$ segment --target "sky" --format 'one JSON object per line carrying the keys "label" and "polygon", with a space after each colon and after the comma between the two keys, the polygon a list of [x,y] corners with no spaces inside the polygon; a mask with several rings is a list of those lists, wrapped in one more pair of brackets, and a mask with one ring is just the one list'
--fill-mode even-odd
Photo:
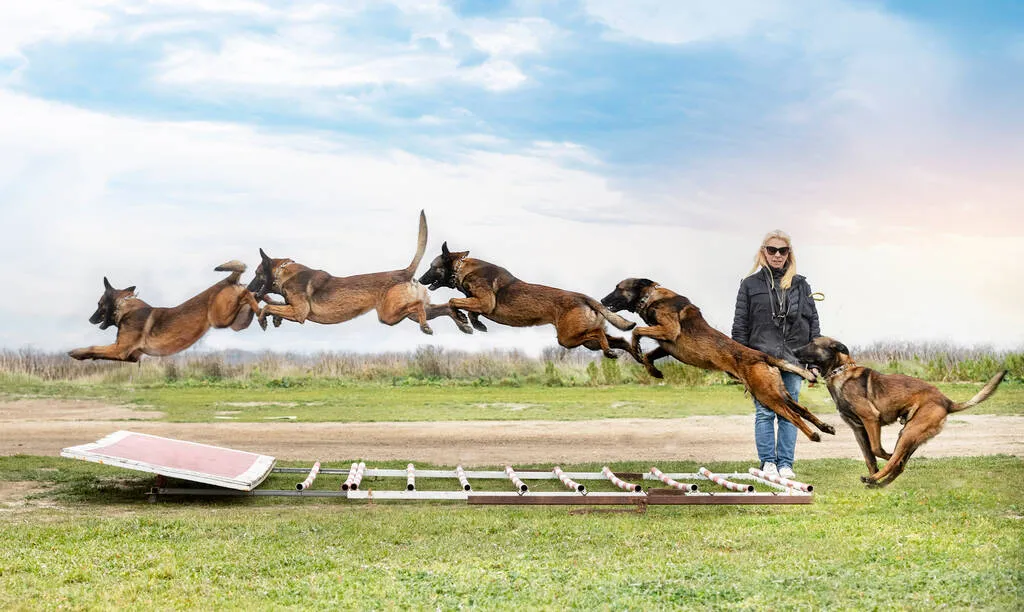
{"label": "sky", "polygon": [[[1010,350],[1024,347],[1024,8],[1020,2],[781,0],[450,0],[309,1],[301,0],[0,0],[0,244],[7,298],[0,303],[0,348],[55,351],[113,342],[115,332],[87,324],[107,278],[155,306],[175,306],[223,277],[212,268],[234,258],[258,266],[260,249],[339,276],[403,268],[414,253],[418,212],[425,209],[431,237],[420,275],[443,243],[504,267],[525,280],[603,297],[625,277],[647,277],[691,299],[713,326],[729,333],[737,290],[765,233],[780,227],[791,235],[799,270],[826,299],[818,304],[822,332],[855,346],[897,341],[933,341]],[[427,337],[411,322],[383,327],[372,313],[337,326],[286,323],[279,329],[212,330],[191,350],[404,351],[428,344],[455,350],[519,349],[532,355],[555,344],[554,328],[502,328],[466,336],[442,318]],[[443,288],[432,295],[437,303],[456,295]]]}

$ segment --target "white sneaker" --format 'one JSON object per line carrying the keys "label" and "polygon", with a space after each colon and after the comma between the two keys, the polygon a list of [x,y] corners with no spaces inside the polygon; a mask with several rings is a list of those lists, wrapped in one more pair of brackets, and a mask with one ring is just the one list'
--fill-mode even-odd
{"label": "white sneaker", "polygon": [[788,466],[784,466],[777,471],[780,477],[788,479],[795,479],[795,473],[792,468]]}
{"label": "white sneaker", "polygon": [[779,472],[775,463],[769,462],[765,462],[761,469],[765,473],[772,476],[779,476]]}

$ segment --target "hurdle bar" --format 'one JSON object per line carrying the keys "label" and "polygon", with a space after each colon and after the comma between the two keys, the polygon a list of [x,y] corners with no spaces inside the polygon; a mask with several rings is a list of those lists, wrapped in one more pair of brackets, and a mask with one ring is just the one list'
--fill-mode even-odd
{"label": "hurdle bar", "polygon": [[635,484],[624,481],[619,478],[612,472],[608,466],[604,466],[601,471],[601,472],[612,484],[621,489],[637,493],[642,492],[642,486],[638,484]]}
{"label": "hurdle bar", "polygon": [[688,492],[694,492],[698,491],[698,485],[694,484],[684,483],[679,482],[667,476],[656,467],[651,467],[650,472],[662,482],[672,488]]}
{"label": "hurdle bar", "polygon": [[575,491],[582,495],[587,495],[587,490],[585,486],[574,481],[566,476],[560,466],[555,466],[552,471],[566,487]]}
{"label": "hurdle bar", "polygon": [[413,491],[416,489],[415,484],[415,468],[414,464],[410,463],[406,467],[407,477],[407,482],[406,489],[409,491]]}
{"label": "hurdle bar", "polygon": [[517,475],[512,466],[505,466],[505,474],[513,483],[516,487],[520,496],[528,492],[529,488]]}
{"label": "hurdle bar", "polygon": [[812,485],[784,478],[780,476],[768,473],[756,468],[749,468],[748,473],[754,476],[756,479],[764,484],[777,484],[792,489],[809,493],[813,492],[813,487]]}
{"label": "hurdle bar", "polygon": [[463,467],[460,465],[455,468],[456,476],[460,483],[464,491],[471,491],[472,488],[466,477]]}
{"label": "hurdle bar", "polygon": [[745,485],[733,482],[719,476],[711,472],[704,467],[700,467],[698,471],[699,474],[705,478],[721,486],[733,491],[738,491],[750,493],[754,492],[754,485]]}
{"label": "hurdle bar", "polygon": [[309,488],[318,475],[321,463],[317,460],[312,467],[308,475],[304,481],[296,484],[296,488],[299,492]]}

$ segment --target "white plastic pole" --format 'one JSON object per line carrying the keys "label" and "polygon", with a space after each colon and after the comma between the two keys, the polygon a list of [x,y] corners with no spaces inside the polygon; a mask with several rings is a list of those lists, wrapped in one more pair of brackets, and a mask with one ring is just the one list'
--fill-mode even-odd
{"label": "white plastic pole", "polygon": [[415,469],[414,464],[410,463],[406,467],[407,477],[407,485],[406,489],[409,491],[414,491],[416,487],[415,486]]}
{"label": "white plastic pole", "polygon": [[342,490],[347,491],[351,489],[355,477],[358,470],[359,463],[353,462],[349,470],[348,477],[342,485]]}
{"label": "white plastic pole", "polygon": [[667,476],[656,467],[651,467],[650,472],[658,478],[662,482],[673,488],[690,492],[696,492],[698,488],[697,484],[681,483]]}
{"label": "white plastic pole", "polygon": [[312,467],[308,475],[304,481],[296,484],[296,490],[301,491],[307,489],[311,486],[318,474],[320,469],[320,463],[318,460]]}
{"label": "white plastic pole", "polygon": [[780,476],[769,474],[757,468],[749,468],[748,472],[757,477],[784,486],[788,488],[806,492],[813,492],[813,486],[808,484],[784,478]]}
{"label": "white plastic pole", "polygon": [[508,477],[513,483],[517,488],[520,495],[528,492],[529,488],[523,481],[519,479],[514,470],[511,466],[505,466],[505,472]]}
{"label": "white plastic pole", "polygon": [[460,464],[456,469],[456,474],[462,487],[464,491],[471,491],[472,488],[467,479],[464,472],[463,468]]}
{"label": "white plastic pole", "polygon": [[576,491],[583,495],[588,494],[585,486],[574,481],[567,476],[559,466],[555,466],[553,469],[554,473],[564,485],[568,488]]}
{"label": "white plastic pole", "polygon": [[698,469],[698,473],[715,483],[730,490],[741,492],[754,492],[754,486],[735,483],[716,475],[708,470],[704,466]]}
{"label": "white plastic pole", "polygon": [[638,492],[642,491],[641,485],[626,482],[620,479],[612,472],[608,466],[604,466],[602,469],[602,474],[604,474],[606,478],[619,488],[627,491]]}

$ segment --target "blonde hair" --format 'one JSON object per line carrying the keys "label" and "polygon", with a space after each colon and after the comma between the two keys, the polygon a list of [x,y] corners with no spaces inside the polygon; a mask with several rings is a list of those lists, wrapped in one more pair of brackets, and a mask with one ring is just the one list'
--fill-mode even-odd
{"label": "blonde hair", "polygon": [[789,248],[789,252],[785,270],[779,284],[784,291],[789,289],[796,274],[796,267],[795,254],[792,245],[790,236],[782,230],[776,229],[766,234],[763,239],[754,259],[754,265],[750,272],[752,274],[762,268],[766,269],[770,269],[765,253],[764,248],[769,240],[776,239],[784,241]]}

